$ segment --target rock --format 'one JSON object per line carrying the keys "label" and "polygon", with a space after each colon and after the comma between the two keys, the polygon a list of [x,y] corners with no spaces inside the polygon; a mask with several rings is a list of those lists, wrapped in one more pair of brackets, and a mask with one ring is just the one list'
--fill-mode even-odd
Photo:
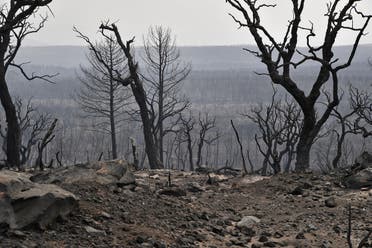
{"label": "rock", "polygon": [[295,238],[298,239],[306,239],[306,237],[305,237],[303,232],[301,232],[297,234]]}
{"label": "rock", "polygon": [[299,186],[297,187],[291,191],[289,193],[293,195],[302,195],[304,192],[303,188]]}
{"label": "rock", "polygon": [[280,239],[280,238],[284,237],[284,234],[278,231],[274,233],[274,238]]}
{"label": "rock", "polygon": [[264,243],[264,247],[279,247],[280,246],[279,243],[270,241]]}
{"label": "rock", "polygon": [[31,225],[37,225],[39,228],[44,229],[50,224],[54,222],[59,217],[64,218],[76,208],[78,207],[78,199],[71,193],[62,189],[56,185],[44,184],[43,185],[31,182],[28,175],[24,173],[19,173],[11,171],[0,171],[0,226],[2,230],[11,229],[21,229]]}
{"label": "rock", "polygon": [[321,245],[321,248],[331,248],[332,247],[332,243],[329,241],[323,241]]}
{"label": "rock", "polygon": [[167,188],[159,190],[158,192],[160,195],[164,195],[178,197],[186,196],[187,195],[186,191],[178,187],[170,187],[172,188]]}
{"label": "rock", "polygon": [[307,228],[307,232],[315,231],[319,229],[314,225],[313,224],[309,224],[305,227]]}
{"label": "rock", "polygon": [[354,189],[368,188],[372,187],[372,167],[368,168],[367,168],[360,171],[355,174],[349,176],[344,180],[344,184],[345,184],[347,188]]}
{"label": "rock", "polygon": [[101,212],[101,216],[108,219],[112,219],[112,217],[109,213],[105,212]]}
{"label": "rock", "polygon": [[340,234],[342,232],[342,228],[340,226],[336,225],[333,227],[333,231],[334,229],[335,233]]}
{"label": "rock", "polygon": [[186,187],[187,191],[194,193],[201,192],[205,191],[205,190],[201,185],[196,182],[190,182],[186,184]]}
{"label": "rock", "polygon": [[87,232],[91,234],[106,234],[106,233],[105,231],[96,229],[90,226],[85,226],[86,233]]}
{"label": "rock", "polygon": [[15,236],[19,238],[23,238],[27,237],[27,233],[26,235],[24,232],[17,230],[15,230],[10,233],[10,234]]}
{"label": "rock", "polygon": [[239,228],[246,227],[250,228],[257,224],[258,223],[260,223],[260,219],[254,216],[246,216],[244,217],[243,217],[241,221],[240,221],[235,225]]}
{"label": "rock", "polygon": [[251,247],[254,248],[259,248],[263,247],[263,245],[258,243],[254,243],[254,245],[253,243]]}
{"label": "rock", "polygon": [[214,227],[212,227],[212,232],[221,236],[225,236],[224,235],[225,232],[223,228],[216,226]]}
{"label": "rock", "polygon": [[254,216],[244,216],[241,221],[239,221],[236,225],[242,233],[248,236],[253,237],[255,234],[253,227],[260,222],[260,221],[261,220]]}
{"label": "rock", "polygon": [[31,181],[39,183],[68,183],[66,184],[96,182],[103,185],[116,184],[119,186],[125,186],[131,184],[135,184],[135,178],[132,172],[129,164],[124,160],[115,160],[111,161],[93,162],[91,163],[74,165],[74,166],[58,168],[53,170],[49,171],[42,172],[36,175],[31,177]]}
{"label": "rock", "polygon": [[265,243],[263,242],[268,242],[268,240],[269,240],[267,236],[262,236],[259,238],[259,242]]}
{"label": "rock", "polygon": [[365,151],[355,159],[355,165],[358,166],[358,165],[362,167],[363,169],[368,168],[372,168],[372,154],[366,151]]}
{"label": "rock", "polygon": [[325,206],[330,207],[328,208],[333,208],[337,206],[337,203],[335,198],[333,197],[331,197],[325,200]]}
{"label": "rock", "polygon": [[225,175],[219,175],[212,173],[208,173],[208,178],[206,183],[210,185],[214,185],[219,183],[222,182],[226,181],[230,178]]}
{"label": "rock", "polygon": [[117,184],[120,188],[121,187],[129,185],[134,185],[135,183],[135,177],[133,173],[131,172],[133,171],[128,170],[121,178]]}
{"label": "rock", "polygon": [[160,180],[160,176],[158,174],[156,174],[148,177],[151,179]]}
{"label": "rock", "polygon": [[202,165],[198,167],[195,169],[195,172],[201,173],[205,173],[206,174],[210,172],[211,172],[211,168],[210,170],[206,165]]}

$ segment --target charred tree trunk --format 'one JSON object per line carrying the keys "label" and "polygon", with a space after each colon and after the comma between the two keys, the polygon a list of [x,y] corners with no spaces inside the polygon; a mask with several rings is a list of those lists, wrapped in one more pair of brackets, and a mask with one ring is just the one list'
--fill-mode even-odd
{"label": "charred tree trunk", "polygon": [[18,124],[16,109],[13,102],[8,89],[5,77],[5,71],[3,66],[1,66],[0,71],[0,100],[5,112],[7,125],[6,144],[6,152],[7,158],[6,162],[8,167],[15,167],[19,169],[21,164],[20,161],[20,153],[21,137],[19,123]]}
{"label": "charred tree trunk", "polygon": [[[296,171],[302,171],[310,167],[310,151],[313,143],[321,128],[325,124],[334,108],[339,104],[339,91],[338,72],[347,68],[351,65],[360,42],[372,18],[371,14],[358,10],[358,0],[351,0],[340,4],[340,1],[330,1],[325,16],[327,23],[324,33],[324,42],[320,45],[314,46],[312,40],[316,35],[313,24],[305,28],[302,23],[306,0],[292,1],[290,23],[284,32],[283,43],[274,38],[267,27],[261,21],[261,10],[266,7],[273,7],[277,5],[263,4],[253,0],[225,0],[229,5],[241,14],[242,20],[234,15],[230,15],[239,26],[247,29],[253,37],[259,51],[245,50],[260,58],[266,67],[268,75],[274,84],[281,85],[297,102],[303,111],[304,123],[300,136],[297,151]],[[292,71],[305,63],[310,61],[317,62],[320,70],[315,76],[308,96],[294,79]],[[344,61],[335,57],[334,48],[336,40],[346,31],[354,33],[354,41],[351,50]],[[321,91],[328,81],[332,91],[332,101],[328,103],[323,113],[316,115],[316,105],[321,95]],[[302,30],[307,30],[307,52],[299,52],[298,45],[299,35]],[[360,18],[359,26],[353,22],[350,26],[348,22],[356,17]],[[303,58],[298,63],[296,58],[296,53]]]}
{"label": "charred tree trunk", "polygon": [[111,78],[110,80],[110,129],[111,137],[112,153],[112,157],[114,160],[118,158],[117,151],[116,131],[115,119],[115,115],[114,96],[114,82]]}
{"label": "charred tree trunk", "polygon": [[195,167],[194,169],[193,155],[192,142],[191,134],[189,132],[187,139],[187,146],[189,157],[189,161],[190,171],[194,171]]}
{"label": "charred tree trunk", "polygon": [[[127,61],[129,72],[129,77],[125,78],[121,78],[121,75],[116,75],[115,81],[119,82],[124,86],[130,85],[137,104],[139,108],[143,127],[143,131],[145,143],[145,148],[149,163],[151,169],[159,169],[164,167],[158,158],[158,152],[156,148],[155,140],[153,135],[151,121],[149,115],[149,111],[147,105],[147,100],[146,93],[144,89],[143,84],[139,76],[138,71],[138,65],[135,61],[131,53],[131,45],[134,41],[134,38],[128,41],[127,41],[125,45],[115,24],[109,26],[102,24],[100,28],[103,34],[105,29],[114,33],[117,41],[125,55]],[[88,38],[83,36],[86,41],[90,43],[91,49],[95,49],[93,45],[90,42]]]}
{"label": "charred tree trunk", "polygon": [[43,162],[43,152],[44,150],[50,142],[54,139],[55,135],[53,135],[53,133],[57,124],[58,119],[55,119],[49,128],[47,132],[42,140],[38,145],[38,156],[35,163],[35,167],[39,167],[40,170],[43,171],[45,166]]}
{"label": "charred tree trunk", "polygon": [[[163,123],[164,119],[164,109],[163,111],[164,103],[164,87],[163,70],[162,61],[160,61],[159,72],[159,93],[158,114],[158,121],[159,131],[158,142],[159,156],[160,162],[164,164],[164,146],[163,148],[164,142],[164,127]],[[161,49],[160,52],[161,54]]]}
{"label": "charred tree trunk", "polygon": [[233,122],[233,120],[231,120],[231,125],[236,136],[237,141],[239,145],[240,150],[240,154],[242,159],[243,167],[245,176],[246,175],[248,174],[247,166],[246,165],[246,161],[244,155],[243,148],[240,138],[239,134]]}
{"label": "charred tree trunk", "polygon": [[148,157],[149,163],[151,169],[159,169],[164,168],[162,164],[158,159],[156,146],[155,144],[151,126],[151,122],[148,115],[148,111],[146,101],[146,97],[144,89],[142,83],[137,75],[137,77],[131,85],[132,90],[136,101],[140,109],[140,113],[143,126],[143,130],[145,142],[145,149]]}
{"label": "charred tree trunk", "polygon": [[296,159],[295,170],[298,171],[303,171],[309,168],[310,168],[310,154],[313,143],[319,132],[319,131],[316,127],[316,116],[315,111],[312,107],[312,109],[308,114],[307,110],[304,115],[303,126],[300,133],[299,141],[297,147]]}

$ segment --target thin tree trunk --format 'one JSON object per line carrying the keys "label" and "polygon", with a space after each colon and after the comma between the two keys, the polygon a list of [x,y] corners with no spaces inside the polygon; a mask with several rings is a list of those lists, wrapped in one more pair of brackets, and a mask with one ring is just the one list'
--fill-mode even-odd
{"label": "thin tree trunk", "polygon": [[246,176],[248,173],[247,167],[246,165],[246,161],[244,155],[243,148],[242,144],[240,140],[239,134],[233,122],[233,120],[231,120],[231,125],[233,129],[236,136],[236,138],[238,142],[243,165],[244,173]]}
{"label": "thin tree trunk", "polygon": [[115,122],[115,118],[114,99],[114,83],[112,79],[110,79],[110,115],[111,137],[112,153],[112,157],[113,159],[117,159],[118,158],[117,153],[116,131]]}
{"label": "thin tree trunk", "polygon": [[269,162],[266,155],[263,162],[263,164],[261,174],[262,176],[266,176],[267,174],[268,162]]}
{"label": "thin tree trunk", "polygon": [[190,171],[194,171],[193,155],[192,146],[191,134],[188,134],[187,146],[188,148],[189,157]]}
{"label": "thin tree trunk", "polygon": [[284,171],[285,173],[289,173],[290,171],[292,160],[293,154],[290,150],[287,155],[287,162],[285,166]]}
{"label": "thin tree trunk", "polygon": [[[163,117],[164,113],[162,112],[164,112],[163,107],[164,109],[164,83],[162,70],[163,70],[161,63],[162,63],[160,60],[159,74],[159,92],[158,115],[159,136],[159,141],[158,147],[159,153],[159,158],[160,162],[164,164],[164,153],[163,149],[164,149],[163,145],[164,141],[163,142],[164,134]],[[160,53],[158,54],[161,54],[161,50]],[[160,59],[161,61],[161,58],[159,58]]]}
{"label": "thin tree trunk", "polygon": [[[152,132],[152,127],[149,115],[147,104],[147,99],[145,90],[142,82],[138,73],[138,65],[135,61],[131,53],[131,45],[134,41],[134,39],[127,41],[125,45],[115,24],[108,26],[102,25],[99,27],[103,30],[109,30],[115,34],[118,43],[122,49],[126,57],[130,76],[125,79],[117,79],[116,81],[120,82],[125,86],[130,85],[137,104],[139,108],[143,127],[144,138],[145,142],[145,149],[148,157],[149,163],[151,169],[158,169],[163,168],[163,164],[158,160],[158,154],[154,140],[154,136]],[[91,43],[90,46],[94,47]]]}
{"label": "thin tree trunk", "polygon": [[197,160],[196,165],[199,169],[200,168],[202,161],[202,150],[204,143],[203,145],[203,141],[200,141],[198,145],[197,156]]}

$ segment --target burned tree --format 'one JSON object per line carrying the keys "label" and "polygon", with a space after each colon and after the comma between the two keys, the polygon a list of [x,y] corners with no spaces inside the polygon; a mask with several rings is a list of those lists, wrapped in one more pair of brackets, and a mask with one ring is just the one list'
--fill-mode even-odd
{"label": "burned tree", "polygon": [[357,88],[351,88],[350,91],[350,100],[351,108],[355,111],[356,115],[356,118],[354,124],[355,128],[360,132],[361,132],[364,138],[371,137],[372,137],[372,94],[369,92],[365,90],[365,91],[358,90]]}
{"label": "burned tree", "polygon": [[194,118],[190,112],[187,118],[184,114],[180,114],[180,123],[181,127],[179,131],[180,135],[180,142],[186,142],[189,162],[189,167],[191,171],[194,171],[194,167],[193,152],[193,146],[194,146],[192,137],[192,133],[195,127],[196,123],[195,119]]}
{"label": "burned tree", "polygon": [[159,26],[150,27],[147,35],[144,39],[144,52],[143,59],[145,64],[146,70],[142,75],[147,87],[147,102],[149,107],[153,133],[158,151],[160,161],[164,164],[164,137],[169,133],[174,131],[174,128],[177,123],[171,120],[178,116],[180,113],[189,107],[189,102],[185,97],[181,95],[180,90],[182,84],[189,74],[191,69],[190,65],[182,62],[180,52],[176,45],[174,36],[172,38],[171,29]]}
{"label": "burned tree", "polygon": [[38,144],[38,155],[35,164],[35,168],[37,168],[38,167],[41,171],[44,170],[45,166],[43,162],[43,154],[44,150],[47,146],[55,137],[54,133],[57,123],[58,119],[55,119],[51,124],[44,136]]}
{"label": "burned tree", "polygon": [[36,33],[42,28],[47,20],[47,17],[41,17],[41,20],[38,25],[34,25],[29,19],[33,17],[40,9],[42,7],[47,7],[53,1],[51,0],[19,1],[11,0],[5,3],[0,6],[0,100],[5,112],[7,124],[7,135],[6,133],[7,145],[6,152],[7,158],[6,162],[8,166],[20,168],[20,157],[21,137],[19,124],[17,120],[17,116],[16,109],[9,91],[8,84],[6,77],[10,67],[14,67],[20,70],[21,73],[26,79],[31,80],[38,79],[49,80],[50,76],[27,75],[23,67],[24,64],[16,64],[15,59],[24,39],[29,35]]}
{"label": "burned tree", "polygon": [[[328,2],[326,15],[327,21],[327,26],[324,33],[324,40],[319,46],[313,45],[312,38],[316,35],[313,26],[305,27],[302,20],[306,0],[291,0],[292,10],[292,15],[287,28],[283,32],[284,36],[279,42],[263,23],[260,11],[264,8],[277,6],[273,4],[268,4],[254,0],[225,0],[229,5],[241,15],[242,19],[230,14],[239,27],[247,28],[253,37],[258,48],[258,51],[247,50],[259,58],[266,67],[267,71],[265,75],[269,76],[273,83],[281,86],[298,102],[304,117],[304,121],[297,147],[296,170],[301,171],[310,167],[310,151],[315,139],[335,108],[339,103],[339,82],[338,73],[351,65],[360,41],[367,27],[372,16],[363,13],[357,9],[358,0],[351,0],[344,3],[338,0]],[[293,77],[293,71],[308,62],[317,63],[319,67],[319,71],[316,75],[309,94],[300,88],[299,82]],[[333,49],[337,39],[343,31],[355,32],[356,36],[347,60],[343,62],[336,58]],[[322,89],[328,85],[332,90],[332,101],[328,104],[323,112],[317,111],[317,105]],[[297,47],[301,31],[309,32],[306,37],[307,53]],[[296,54],[302,57],[297,62]]]}
{"label": "burned tree", "polygon": [[199,168],[202,164],[202,154],[203,148],[205,144],[209,145],[219,139],[219,133],[217,132],[216,131],[215,135],[211,135],[211,131],[215,129],[216,129],[216,118],[214,117],[210,117],[208,113],[203,114],[199,113],[198,124],[199,132],[197,142],[197,157],[196,166]]}
{"label": "burned tree", "polygon": [[[118,158],[117,145],[117,130],[125,119],[126,106],[130,104],[129,100],[131,96],[127,89],[114,80],[113,71],[124,75],[127,73],[126,60],[122,51],[116,42],[110,37],[105,39],[100,43],[94,44],[101,56],[99,60],[91,50],[87,56],[90,66],[86,68],[81,66],[82,76],[79,77],[81,84],[81,88],[75,98],[76,101],[85,113],[86,117],[95,118],[97,128],[93,131],[101,131],[110,135],[111,139],[111,156],[114,160]],[[102,64],[100,60],[103,60]]]}
{"label": "burned tree", "polygon": [[[126,63],[130,72],[124,75],[117,71],[112,71],[112,74],[115,81],[127,87],[130,87],[133,95],[138,106],[141,118],[145,143],[145,148],[149,163],[151,169],[163,168],[163,164],[159,160],[152,129],[151,121],[147,104],[147,98],[143,83],[138,70],[138,65],[132,53],[132,45],[134,41],[134,38],[124,42],[116,25],[114,24],[109,24],[105,23],[100,25],[101,34],[106,38],[110,39],[110,36],[106,32],[114,34],[114,41],[118,44],[126,58]],[[90,40],[87,36],[84,35],[76,29],[75,30],[79,37],[83,39],[99,61],[107,68],[109,68],[102,58],[102,54]]]}
{"label": "burned tree", "polygon": [[286,157],[287,159],[284,168],[284,172],[289,172],[295,153],[295,148],[298,141],[302,126],[301,110],[297,106],[295,103],[285,99],[284,101],[276,99],[277,91],[274,90],[271,103],[266,106],[253,107],[250,112],[251,113],[244,116],[248,117],[257,127],[259,132],[255,136],[255,141],[258,148],[263,157],[263,166],[261,171],[262,175],[266,175],[269,164],[272,169],[275,174],[282,172],[282,160]]}
{"label": "burned tree", "polygon": [[31,103],[31,99],[27,102],[26,106],[20,98],[16,98],[15,103],[16,110],[17,114],[18,122],[20,126],[21,134],[20,162],[21,166],[25,165],[30,159],[34,147],[42,138],[44,132],[46,132],[52,121],[51,115],[40,113]]}
{"label": "burned tree", "polygon": [[[356,135],[361,134],[365,135],[366,131],[365,133],[362,129],[366,130],[364,124],[362,128],[359,124],[361,123],[361,118],[358,113],[366,113],[364,112],[368,107],[368,101],[369,95],[365,92],[361,92],[357,89],[351,86],[350,85],[349,92],[349,109],[346,113],[342,113],[337,107],[333,109],[332,116],[335,120],[336,126],[332,131],[335,136],[336,140],[336,153],[332,161],[332,169],[335,169],[339,167],[343,151],[345,141],[348,135]],[[325,94],[329,102],[330,101],[330,97],[328,93]]]}
{"label": "burned tree", "polygon": [[[240,153],[242,161],[244,173],[244,175],[247,175],[248,173],[246,162],[244,154],[243,147],[239,134],[239,133],[236,128],[232,119],[230,122],[234,132],[240,149]],[[253,174],[253,169],[252,172]]]}

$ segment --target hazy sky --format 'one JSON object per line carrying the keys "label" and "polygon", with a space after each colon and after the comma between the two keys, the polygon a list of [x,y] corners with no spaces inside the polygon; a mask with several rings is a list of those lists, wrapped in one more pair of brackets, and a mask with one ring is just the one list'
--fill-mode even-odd
{"label": "hazy sky", "polygon": [[[224,45],[253,43],[247,31],[243,29],[238,30],[236,25],[227,13],[234,11],[224,0],[100,0],[54,0],[51,6],[55,16],[50,18],[44,30],[28,39],[27,45],[77,45],[82,44],[80,40],[76,38],[71,28],[75,25],[82,31],[92,37],[97,34],[97,28],[102,20],[118,21],[117,25],[124,37],[137,36],[137,46],[141,43],[142,37],[150,25],[162,25],[170,27],[176,36],[179,45]],[[265,12],[263,16],[265,23],[270,23],[273,32],[279,37],[285,28],[287,16],[292,17],[289,9],[285,4],[290,0],[273,0],[270,2],[279,2],[282,6]],[[307,20],[311,19],[315,24],[315,29],[320,29],[324,23],[321,22],[324,18],[326,0],[309,0],[306,14],[303,19]],[[339,44],[349,44],[353,41],[349,33],[341,37]],[[364,8],[372,12],[372,0],[363,0]],[[363,39],[362,43],[372,43],[372,33]],[[372,32],[372,22],[367,32]]]}

